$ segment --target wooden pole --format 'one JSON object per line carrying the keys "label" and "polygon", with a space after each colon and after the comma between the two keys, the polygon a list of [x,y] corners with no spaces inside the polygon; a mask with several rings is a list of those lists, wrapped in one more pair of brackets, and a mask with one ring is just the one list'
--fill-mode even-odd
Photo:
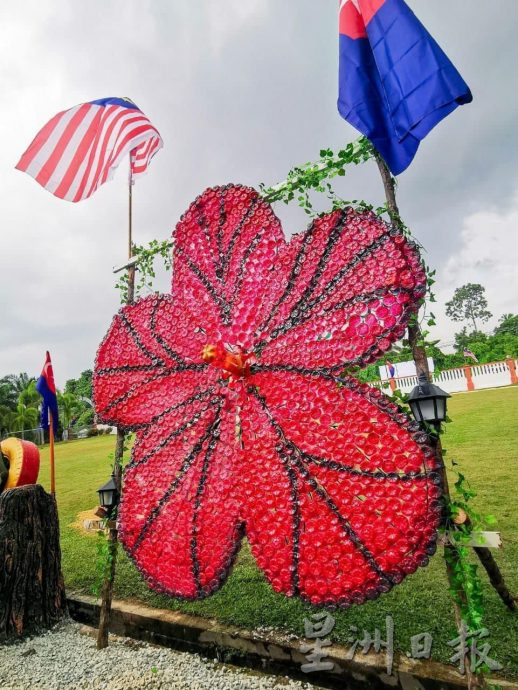
{"label": "wooden pole", "polygon": [[[385,191],[388,212],[393,225],[401,229],[403,225],[396,199],[395,190],[395,182],[382,156],[376,153],[376,159]],[[429,382],[431,380],[425,348],[422,342],[422,337],[419,325],[416,321],[408,327],[408,337],[414,360],[418,377],[424,375]],[[450,587],[456,591],[461,602],[467,606],[467,595],[462,587],[459,592],[454,578],[455,566],[460,560],[460,555],[456,546],[446,544],[445,549],[446,570]],[[436,440],[435,450],[442,472],[442,480],[444,495],[450,499],[449,488],[440,439]],[[487,687],[483,676],[475,674],[470,670],[470,657],[466,666],[466,676],[469,690]],[[462,619],[462,613],[458,604],[454,601],[454,613],[458,630]]]}
{"label": "wooden pole", "polygon": [[[99,626],[97,640],[97,649],[102,649],[108,647],[109,637],[109,630],[114,583],[116,571],[116,562],[118,546],[118,531],[113,516],[108,516],[109,531],[108,536],[108,563],[102,588]],[[119,497],[121,496],[122,480],[122,468],[125,440],[125,432],[118,427],[114,457],[113,474]],[[133,249],[132,232],[132,186],[131,163],[130,158],[130,169],[128,189],[128,259],[132,258]],[[135,266],[129,266],[128,271],[127,293],[126,304],[132,304],[134,300],[135,280]]]}
{"label": "wooden pole", "polygon": [[54,439],[54,422],[52,412],[49,408],[49,436],[50,458],[50,472],[51,494],[55,498],[55,462]]}

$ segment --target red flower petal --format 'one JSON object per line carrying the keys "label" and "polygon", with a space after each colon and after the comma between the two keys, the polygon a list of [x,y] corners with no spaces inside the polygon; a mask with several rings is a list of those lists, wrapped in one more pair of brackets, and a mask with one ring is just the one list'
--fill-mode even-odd
{"label": "red flower petal", "polygon": [[109,332],[98,350],[93,383],[97,413],[108,423],[134,428],[147,424],[173,406],[182,405],[186,400],[206,392],[218,377],[216,371],[210,369],[201,361],[201,352],[204,342],[204,336],[197,332],[170,297],[154,296],[140,300],[136,305],[124,307],[114,319]]}
{"label": "red flower petal", "polygon": [[316,220],[307,232],[294,238],[281,257],[278,272],[289,276],[286,291],[262,325],[262,333],[256,346],[261,352],[261,361],[266,364],[284,363],[311,368],[324,367],[339,367],[346,363],[364,365],[376,359],[402,336],[410,315],[416,310],[416,304],[425,292],[425,276],[417,250],[398,232],[390,228],[373,213],[358,213],[350,209],[331,213]]}
{"label": "red flower petal", "polygon": [[221,409],[221,400],[217,399],[202,411],[198,421],[187,430],[181,428],[175,415],[165,416],[160,423],[141,436],[134,447],[132,461],[124,474],[123,497],[119,518],[121,541],[151,586],[170,595],[192,599],[208,595],[220,586],[228,574],[241,539],[240,506],[235,492],[238,456],[234,452],[234,432],[233,417]]}
{"label": "red flower petal", "polygon": [[275,300],[275,289],[281,290],[282,286],[276,285],[273,267],[278,253],[285,245],[281,225],[268,204],[261,200],[257,192],[251,188],[230,185],[207,190],[193,203],[177,225],[174,235],[174,266],[172,292],[194,324],[206,331],[208,343],[226,337],[237,341],[245,348],[251,347],[253,340],[252,336],[263,314],[268,312]]}
{"label": "red flower petal", "polygon": [[99,350],[93,385],[98,412],[109,422],[141,429],[125,477],[120,517],[121,541],[153,587],[179,597],[198,598],[216,590],[224,580],[237,550],[245,522],[253,553],[275,589],[290,595],[299,594],[313,603],[347,605],[374,598],[426,562],[434,549],[440,510],[440,475],[425,436],[381,393],[348,379],[341,384],[325,373],[349,363],[367,364],[399,338],[424,292],[425,278],[417,250],[398,232],[391,230],[374,215],[340,210],[323,217],[286,246],[278,220],[253,189],[231,186],[206,191],[189,209],[175,230],[173,298],[153,297],[121,310]]}
{"label": "red flower petal", "polygon": [[379,393],[350,380],[340,390],[333,379],[285,372],[281,375],[256,374],[251,380],[253,400],[242,411],[246,468],[241,479],[251,488],[245,494],[244,505],[247,534],[257,561],[274,587],[288,595],[299,594],[315,604],[338,604],[344,606],[378,596],[426,561],[434,549],[440,513],[440,478],[432,451],[424,443],[426,438]]}

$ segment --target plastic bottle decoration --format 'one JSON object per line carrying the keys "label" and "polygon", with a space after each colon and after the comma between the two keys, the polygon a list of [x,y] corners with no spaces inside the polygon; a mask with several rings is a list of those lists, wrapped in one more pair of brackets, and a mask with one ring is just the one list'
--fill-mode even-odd
{"label": "plastic bottle decoration", "polygon": [[153,589],[193,600],[214,593],[226,579],[244,533],[258,565],[276,591],[321,605],[347,606],[377,597],[424,564],[435,551],[441,492],[437,463],[425,435],[383,393],[346,376],[336,381],[346,365],[365,365],[379,358],[401,336],[425,291],[425,275],[416,246],[373,214],[340,209],[319,218],[304,232],[286,242],[278,218],[252,188],[231,185],[207,190],[190,207],[175,229],[172,296],[152,295],[120,310],[98,351],[94,379],[96,409],[105,422],[138,432],[131,461],[125,472],[120,518],[120,540]]}

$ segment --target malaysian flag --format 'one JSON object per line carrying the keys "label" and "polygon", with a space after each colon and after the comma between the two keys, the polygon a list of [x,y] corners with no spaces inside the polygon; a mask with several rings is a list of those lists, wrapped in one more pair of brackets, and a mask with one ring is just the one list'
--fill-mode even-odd
{"label": "malaysian flag", "polygon": [[31,175],[38,183],[57,197],[73,202],[77,202],[90,197],[101,185],[112,178],[117,167],[126,154],[130,153],[131,181],[146,172],[152,158],[163,144],[160,134],[138,107],[128,98],[105,98],[79,105],[57,114],[42,128],[19,161],[16,168]]}
{"label": "malaysian flag", "polygon": [[469,349],[464,347],[463,354],[464,357],[473,359],[477,364],[479,361],[475,354]]}

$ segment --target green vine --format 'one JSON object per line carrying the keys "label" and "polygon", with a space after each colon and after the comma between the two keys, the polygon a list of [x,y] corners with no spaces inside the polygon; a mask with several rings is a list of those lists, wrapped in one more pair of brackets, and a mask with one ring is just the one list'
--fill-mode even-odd
{"label": "green vine", "polygon": [[101,528],[97,534],[96,553],[97,551],[95,579],[91,587],[91,591],[95,597],[100,597],[104,582],[108,580],[110,575],[112,565],[113,557],[109,542],[106,537],[106,530],[108,519],[101,520]]}
{"label": "green vine", "polygon": [[[393,218],[386,204],[375,207],[362,200],[345,200],[338,195],[331,184],[332,179],[345,176],[349,166],[356,166],[375,159],[376,153],[368,139],[362,137],[335,153],[330,149],[321,149],[318,161],[297,166],[290,170],[282,183],[269,187],[261,183],[259,187],[262,197],[269,203],[281,202],[287,204],[295,201],[311,219],[323,214],[315,211],[311,198],[312,193],[324,194],[331,203],[331,211],[348,207],[352,207],[359,211],[371,211],[388,222],[395,223],[422,250],[422,246],[418,243],[400,217]],[[161,241],[153,240],[147,245],[133,245],[133,255],[136,259],[135,267],[139,278],[135,287],[135,297],[147,292],[154,293],[155,259],[161,259],[166,271],[172,270],[172,254],[173,242],[171,238]],[[427,280],[427,302],[436,302],[430,287],[435,283],[435,271],[425,265]],[[126,273],[117,280],[116,287],[120,292],[122,304],[126,302],[128,291],[128,274]],[[435,318],[433,314],[426,315],[426,309],[422,318],[428,327],[435,325]]]}
{"label": "green vine", "polygon": [[[471,630],[475,631],[481,628],[484,614],[483,593],[483,586],[478,571],[478,566],[470,561],[471,548],[470,544],[474,531],[481,528],[484,522],[480,515],[472,508],[471,503],[476,494],[462,473],[454,469],[456,463],[452,463],[452,469],[457,478],[454,484],[454,492],[446,504],[446,519],[445,530],[453,542],[455,549],[445,549],[445,558],[452,574],[450,593],[460,610],[463,618],[468,624]],[[470,520],[459,525],[455,522],[464,513]]]}

